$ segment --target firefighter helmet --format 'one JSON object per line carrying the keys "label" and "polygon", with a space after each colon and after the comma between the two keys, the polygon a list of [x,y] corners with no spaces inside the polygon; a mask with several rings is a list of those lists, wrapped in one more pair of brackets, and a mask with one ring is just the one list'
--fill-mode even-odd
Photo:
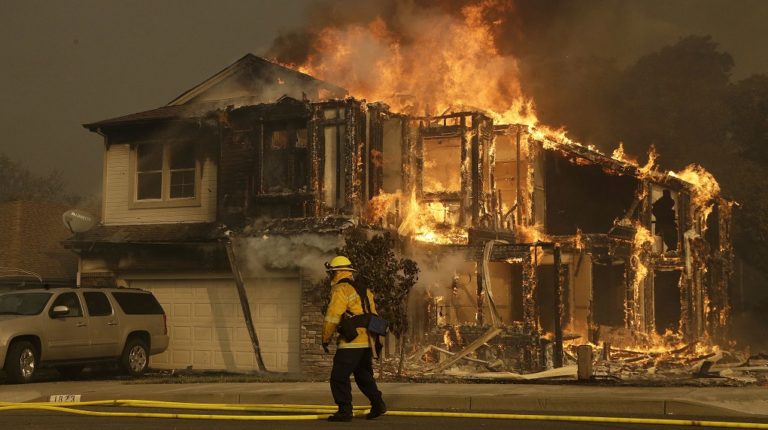
{"label": "firefighter helmet", "polygon": [[352,262],[345,256],[340,255],[335,257],[329,262],[325,263],[326,271],[348,271],[355,272],[355,270],[352,266]]}

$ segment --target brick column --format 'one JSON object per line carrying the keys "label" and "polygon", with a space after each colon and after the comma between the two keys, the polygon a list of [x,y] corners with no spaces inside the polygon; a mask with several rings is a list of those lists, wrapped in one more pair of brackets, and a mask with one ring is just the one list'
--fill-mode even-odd
{"label": "brick column", "polygon": [[301,282],[302,287],[301,306],[301,329],[300,336],[301,340],[300,361],[301,372],[307,376],[315,376],[327,378],[330,374],[333,354],[325,354],[322,348],[322,328],[324,316],[322,312],[324,297],[328,296],[319,289],[325,286],[317,286],[307,279],[303,278]]}

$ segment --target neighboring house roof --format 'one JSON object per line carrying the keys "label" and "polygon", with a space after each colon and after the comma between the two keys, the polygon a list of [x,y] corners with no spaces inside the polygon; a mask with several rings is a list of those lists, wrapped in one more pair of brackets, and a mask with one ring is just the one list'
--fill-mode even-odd
{"label": "neighboring house roof", "polygon": [[156,121],[202,118],[209,112],[219,109],[278,102],[285,95],[300,100],[306,95],[325,90],[329,97],[341,98],[349,94],[345,89],[264,59],[251,54],[247,54],[231,65],[181,95],[165,106],[127,115],[85,124],[83,126],[92,131],[106,127]]}
{"label": "neighboring house roof", "polygon": [[71,235],[62,222],[62,214],[71,207],[63,205],[43,202],[16,201],[0,203],[0,219],[2,223],[0,230],[0,277],[7,279],[19,273],[6,268],[20,269],[37,273],[46,281],[75,281],[77,271],[77,256],[62,246],[61,242]]}
{"label": "neighboring house roof", "polygon": [[213,223],[176,223],[172,224],[111,225],[99,225],[88,231],[74,235],[66,241],[67,246],[71,246],[77,243],[101,243],[124,244],[165,244],[199,242],[212,242],[224,237],[223,231],[219,224]]}

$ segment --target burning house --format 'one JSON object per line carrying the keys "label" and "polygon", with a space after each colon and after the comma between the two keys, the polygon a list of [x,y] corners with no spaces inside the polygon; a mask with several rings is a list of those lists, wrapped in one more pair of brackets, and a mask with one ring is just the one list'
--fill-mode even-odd
{"label": "burning house", "polygon": [[451,350],[452,358],[437,365],[441,370],[484,345],[495,349],[505,368],[525,372],[546,366],[546,357],[562,365],[565,341],[633,346],[660,346],[675,333],[675,341],[723,338],[728,325],[728,284],[732,254],[729,235],[730,203],[720,197],[716,181],[695,166],[681,173],[663,172],[652,161],[642,167],[618,151],[609,156],[528,124],[507,123],[481,110],[465,110],[425,116],[395,112],[387,105],[349,97],[345,89],[248,54],[221,72],[158,109],[84,125],[105,138],[103,222],[93,230],[73,236],[67,244],[79,254],[81,285],[119,285],[152,289],[167,310],[172,342],[169,351],[153,360],[154,367],[236,370],[264,369],[309,373],[324,372],[329,362],[320,349],[321,315],[315,287],[324,260],[341,242],[348,227],[396,233],[400,250],[440,276],[423,280],[418,292],[411,293],[411,340]]}

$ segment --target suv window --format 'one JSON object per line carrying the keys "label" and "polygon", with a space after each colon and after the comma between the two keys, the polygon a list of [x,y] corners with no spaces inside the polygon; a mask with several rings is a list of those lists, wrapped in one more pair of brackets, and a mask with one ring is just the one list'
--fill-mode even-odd
{"label": "suv window", "polygon": [[42,312],[42,311],[52,295],[51,293],[12,293],[0,296],[0,315],[36,315]]}
{"label": "suv window", "polygon": [[68,293],[64,293],[58,296],[55,300],[50,309],[49,314],[52,313],[53,309],[57,306],[66,306],[69,308],[69,312],[62,317],[82,317],[83,315],[81,306],[80,301],[75,293],[70,292]]}
{"label": "suv window", "polygon": [[130,292],[114,292],[111,293],[125,314],[132,315],[165,314],[161,306],[153,295],[148,293]]}
{"label": "suv window", "polygon": [[90,316],[108,316],[112,314],[112,307],[105,293],[99,292],[84,292],[83,294],[88,312]]}

